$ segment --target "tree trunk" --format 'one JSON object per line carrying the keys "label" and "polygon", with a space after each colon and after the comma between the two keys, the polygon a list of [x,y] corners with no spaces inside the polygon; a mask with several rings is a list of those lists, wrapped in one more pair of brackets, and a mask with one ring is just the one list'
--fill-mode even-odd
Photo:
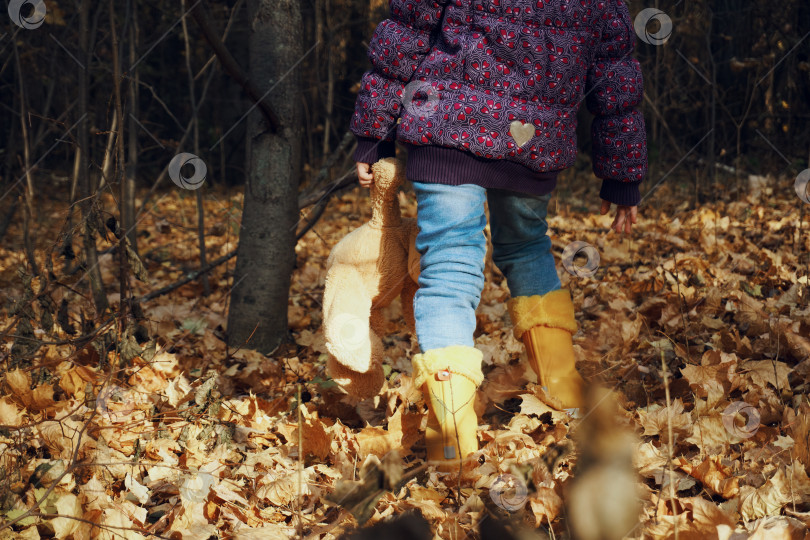
{"label": "tree trunk", "polygon": [[[114,105],[119,120],[119,131],[116,137],[117,142],[114,162],[116,166],[116,172],[113,177],[119,180],[119,219],[123,221],[128,197],[125,170],[125,159],[123,103],[121,89],[121,66],[115,16],[114,0],[109,0],[111,48],[113,64],[114,98]],[[118,242],[119,270],[119,315],[118,338],[120,342],[127,327],[127,309],[129,294],[128,280],[129,266],[126,248],[127,244],[126,229],[122,230]]]}
{"label": "tree trunk", "polygon": [[27,126],[28,117],[27,100],[23,79],[23,72],[16,40],[13,45],[15,64],[19,79],[21,132],[23,143],[23,174],[26,180],[26,185],[23,190],[25,203],[24,212],[23,234],[24,248],[31,272],[35,275],[39,275],[39,271],[35,256],[33,240],[31,234],[32,221],[34,217],[34,191],[31,161],[31,146]]}
{"label": "tree trunk", "polygon": [[[124,177],[125,187],[125,197],[122,203],[122,216],[123,228],[127,235],[132,249],[137,253],[136,209],[135,205],[139,150],[138,143],[138,128],[136,120],[139,115],[139,82],[138,66],[134,66],[127,87],[129,96],[130,114],[128,121],[128,138],[127,149],[128,153]],[[138,11],[133,4],[129,4],[131,18],[128,37],[129,55],[128,63],[131,67],[137,61],[138,29]]]}
{"label": "tree trunk", "polygon": [[[2,181],[0,181],[0,202],[9,206],[0,208],[0,213],[3,217],[0,220],[0,241],[2,241],[17,211],[19,200],[12,192],[16,179],[12,171],[15,169],[15,157],[17,153],[20,138],[17,131],[19,124],[16,122],[9,122],[7,145],[6,144],[2,172]],[[13,109],[16,105],[16,100],[20,97],[15,95],[11,104]],[[4,245],[10,245],[10,242]]]}
{"label": "tree trunk", "polygon": [[[78,72],[79,84],[79,111],[81,115],[81,122],[78,128],[78,138],[80,150],[79,192],[81,201],[80,205],[82,216],[82,229],[85,263],[96,310],[98,316],[103,314],[109,309],[109,305],[98,265],[98,254],[96,249],[94,225],[97,220],[93,214],[94,197],[89,174],[89,129],[92,124],[87,117],[89,97],[88,84],[88,71],[80,67]],[[79,46],[85,65],[89,68],[92,58],[89,35],[90,33],[89,22],[90,0],[83,0],[79,9]]]}
{"label": "tree trunk", "polygon": [[287,339],[287,309],[290,279],[294,264],[295,225],[297,221],[297,192],[301,171],[302,120],[300,94],[300,72],[293,66],[302,57],[302,22],[299,2],[295,0],[248,0],[249,40],[249,76],[263,94],[273,85],[273,90],[265,99],[272,102],[281,124],[277,133],[271,133],[265,120],[255,107],[248,117],[247,174],[240,237],[228,322],[228,341],[231,346],[244,346],[264,352],[270,352]]}
{"label": "tree trunk", "polygon": [[[189,82],[189,99],[192,110],[194,111],[192,119],[193,127],[193,140],[194,156],[200,156],[199,139],[199,106],[197,102],[196,91],[195,77],[192,65],[192,54],[188,30],[188,26],[185,18],[181,19],[184,39],[187,75]],[[203,268],[207,266],[205,239],[204,202],[202,195],[202,189],[195,189],[197,212],[198,242],[200,262],[200,267]],[[201,279],[203,287],[203,293],[206,297],[210,295],[210,286],[207,274],[202,274]],[[182,4],[184,11],[186,3],[183,0]]]}

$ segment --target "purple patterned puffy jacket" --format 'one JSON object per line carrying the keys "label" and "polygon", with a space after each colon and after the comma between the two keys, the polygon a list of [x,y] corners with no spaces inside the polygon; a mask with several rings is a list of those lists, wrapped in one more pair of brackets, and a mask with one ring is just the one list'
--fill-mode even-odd
{"label": "purple patterned puffy jacket", "polygon": [[390,0],[391,16],[376,28],[368,52],[373,68],[364,74],[350,128],[359,139],[355,160],[370,163],[393,154],[395,138],[408,147],[407,175],[410,180],[456,184],[468,182],[530,193],[545,193],[554,188],[557,172],[573,165],[576,155],[576,114],[583,99],[595,117],[592,127],[594,173],[603,180],[601,197],[617,204],[634,205],[640,201],[638,185],[647,174],[646,132],[643,117],[636,109],[642,98],[642,77],[638,61],[631,56],[635,45],[633,25],[623,0]]}

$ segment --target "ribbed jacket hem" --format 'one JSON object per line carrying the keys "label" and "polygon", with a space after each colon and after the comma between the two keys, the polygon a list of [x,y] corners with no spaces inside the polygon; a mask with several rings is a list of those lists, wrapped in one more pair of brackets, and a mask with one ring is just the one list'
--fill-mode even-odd
{"label": "ribbed jacket hem", "polygon": [[357,148],[353,155],[354,162],[373,164],[382,159],[389,157],[395,157],[396,153],[396,146],[395,141],[382,140],[368,137],[362,137],[355,135],[357,142]]}
{"label": "ribbed jacket hem", "polygon": [[542,195],[549,193],[555,188],[559,171],[543,172],[536,172],[520,164],[502,159],[496,160],[481,158],[468,152],[452,148],[430,145],[415,145],[404,143],[408,151],[406,178],[411,181],[453,185],[474,184],[487,188],[505,189],[529,194]]}
{"label": "ribbed jacket hem", "polygon": [[602,185],[600,192],[600,198],[618,205],[631,206],[637,206],[641,199],[639,187],[640,182],[624,182],[611,179],[604,179]]}

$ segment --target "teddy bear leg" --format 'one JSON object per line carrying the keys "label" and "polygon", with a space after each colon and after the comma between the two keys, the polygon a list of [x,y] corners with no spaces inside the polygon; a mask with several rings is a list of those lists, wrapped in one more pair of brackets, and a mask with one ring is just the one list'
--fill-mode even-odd
{"label": "teddy bear leg", "polygon": [[413,302],[415,294],[419,287],[418,284],[408,277],[406,280],[401,293],[401,299],[403,316],[409,330],[413,335],[415,332],[415,323]]}

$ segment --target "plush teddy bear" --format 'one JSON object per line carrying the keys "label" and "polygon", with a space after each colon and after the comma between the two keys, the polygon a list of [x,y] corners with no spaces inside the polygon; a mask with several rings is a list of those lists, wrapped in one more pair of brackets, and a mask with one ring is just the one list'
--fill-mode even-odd
{"label": "plush teddy bear", "polygon": [[394,158],[386,158],[372,165],[374,181],[371,187],[372,218],[369,222],[352,231],[333,247],[326,264],[327,271],[323,302],[323,322],[326,345],[328,351],[327,372],[337,384],[350,394],[362,398],[369,398],[378,394],[384,383],[382,364],[383,347],[380,336],[384,329],[382,310],[400,295],[405,319],[409,329],[414,330],[413,297],[418,287],[419,254],[415,247],[415,240],[418,229],[415,219],[401,217],[397,191],[404,178],[404,165]]}

